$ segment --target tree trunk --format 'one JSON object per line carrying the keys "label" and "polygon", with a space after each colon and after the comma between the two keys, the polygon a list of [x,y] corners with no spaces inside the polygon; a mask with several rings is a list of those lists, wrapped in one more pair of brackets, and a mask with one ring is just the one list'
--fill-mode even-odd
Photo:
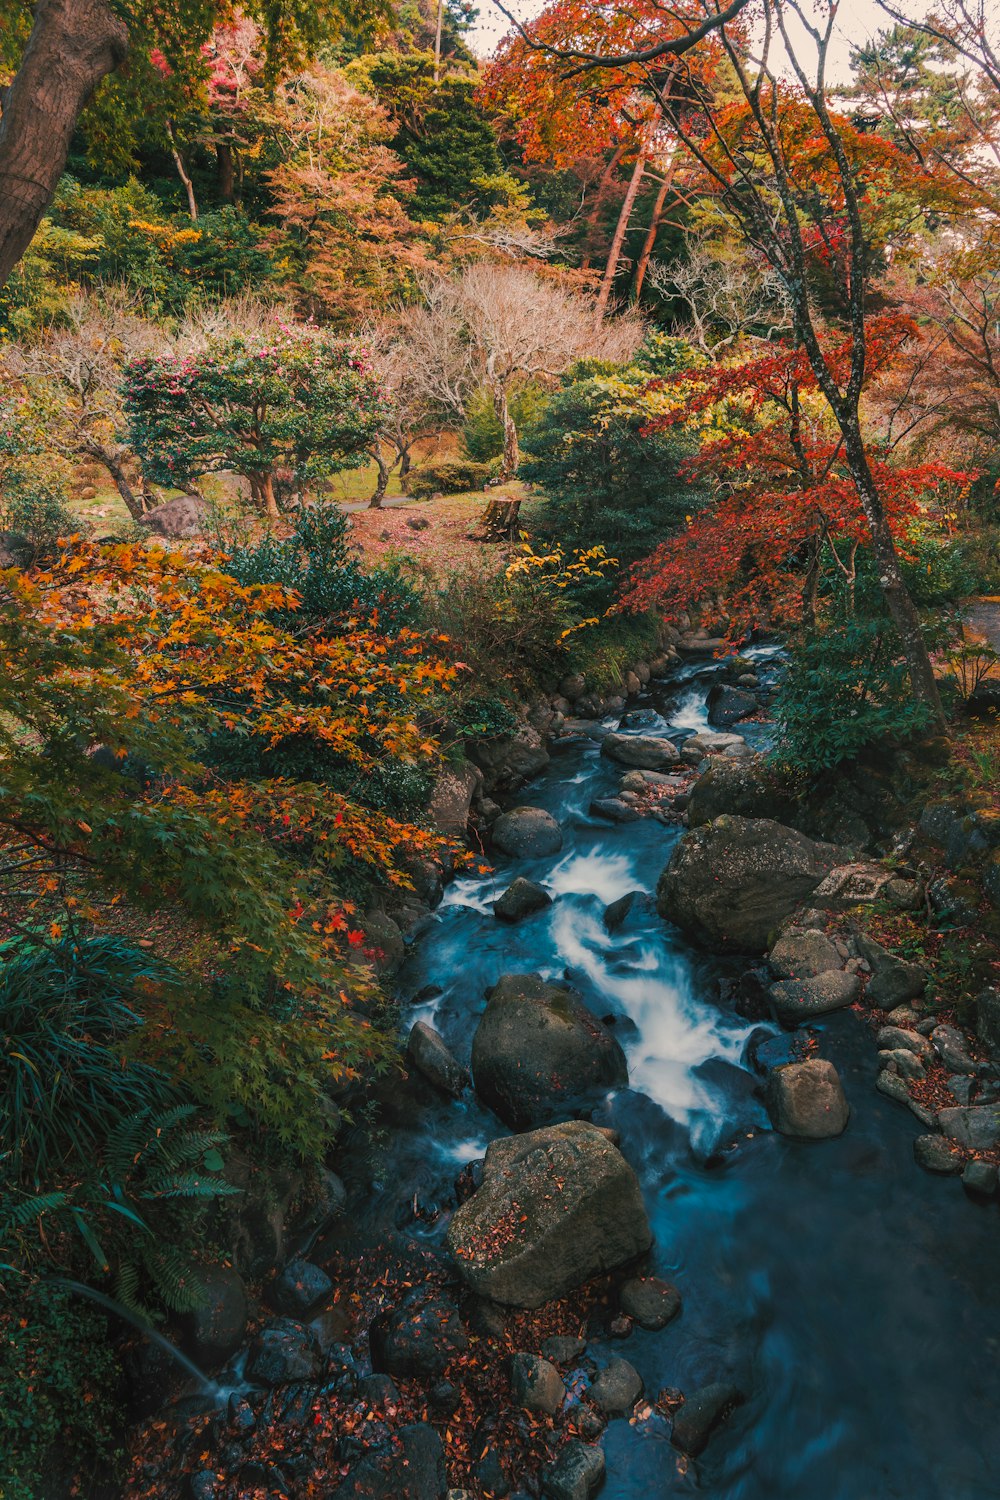
{"label": "tree trunk", "polygon": [[438,0],[437,9],[434,57],[434,69],[433,80],[436,87],[440,81],[440,72],[444,8],[445,0]]}
{"label": "tree trunk", "polygon": [[172,123],[168,120],[166,128],[167,135],[170,142],[172,156],[180,179],[186,191],[189,215],[193,223],[198,219],[198,209],[192,180],[187,170],[182,156],[176,144]]}
{"label": "tree trunk", "polygon": [[521,500],[515,497],[497,497],[489,502],[481,518],[477,535],[480,540],[494,542],[509,540],[516,534]]}
{"label": "tree trunk", "polygon": [[265,513],[269,519],[275,521],[280,519],[280,513],[275,493],[273,474],[269,471],[265,471],[260,480],[260,489]]}
{"label": "tree trunk", "polygon": [[400,450],[399,459],[399,473],[402,480],[410,471],[412,464],[411,452],[409,447],[405,447]]}
{"label": "tree trunk", "polygon": [[842,412],[838,414],[838,422],[844,437],[844,451],[868,524],[882,592],[899,636],[915,697],[926,705],[931,714],[935,729],[945,733],[946,723],[939,691],[918,615],[901,570],[898,556],[882,502],[872,475],[859,425]]}
{"label": "tree trunk", "polygon": [[0,287],[4,284],[27,248],[50,202],[65,165],[68,149],[79,115],[100,81],[119,66],[127,55],[129,42],[126,25],[103,0],[38,0],[31,33],[17,73],[4,95],[0,123]]}
{"label": "tree trunk", "polygon": [[133,519],[140,520],[146,513],[147,507],[142,496],[136,494],[127,477],[118,456],[96,441],[83,445],[83,451],[105,467],[113,480],[120,495]]}
{"label": "tree trunk", "polygon": [[[625,236],[650,152],[653,131],[651,127],[644,136],[640,143],[631,179],[621,209],[596,304],[598,314],[602,319],[606,312],[620,259]],[[661,112],[657,109],[657,121]]]}
{"label": "tree trunk", "polygon": [[232,204],[235,199],[235,167],[233,150],[230,142],[221,139],[216,145],[216,167],[218,196],[223,203]]}
{"label": "tree trunk", "polygon": [[520,460],[519,442],[515,424],[510,414],[506,386],[496,385],[493,394],[494,410],[503,431],[503,453],[502,466],[498,479],[499,484],[508,482],[515,476]]}
{"label": "tree trunk", "polygon": [[377,467],[378,475],[376,486],[369,503],[369,508],[380,509],[387,491],[390,474],[390,467],[386,462],[380,448],[376,446],[370,453]]}
{"label": "tree trunk", "polygon": [[637,263],[632,292],[632,300],[638,303],[654,247],[666,199],[673,182],[676,158],[674,155],[669,163],[655,201],[648,230]]}
{"label": "tree trunk", "polygon": [[581,261],[581,269],[588,269],[592,254],[591,243],[595,234],[600,213],[607,196],[609,187],[624,152],[624,146],[618,145],[604,169],[598,182],[593,203],[584,221],[587,227],[587,232],[584,242],[584,251]]}

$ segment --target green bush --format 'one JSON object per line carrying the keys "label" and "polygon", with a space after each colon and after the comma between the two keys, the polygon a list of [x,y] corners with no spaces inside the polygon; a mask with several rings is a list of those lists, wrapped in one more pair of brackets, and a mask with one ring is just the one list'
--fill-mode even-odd
{"label": "green bush", "polygon": [[410,470],[401,482],[404,492],[412,498],[423,499],[439,492],[446,495],[482,490],[493,475],[493,467],[488,463],[459,458],[426,464]]}
{"label": "green bush", "polygon": [[23,1285],[0,1305],[0,1388],[5,1394],[0,1406],[0,1492],[5,1500],[44,1500],[56,1493],[86,1493],[73,1487],[74,1478],[91,1479],[110,1476],[116,1455],[116,1435],[120,1429],[121,1371],[109,1342],[105,1315],[70,1291],[43,1282]]}
{"label": "green bush", "polygon": [[635,662],[648,659],[658,651],[660,621],[653,615],[638,616],[610,615],[603,618],[592,628],[578,632],[570,639],[570,670],[585,674],[589,690],[605,693],[620,687],[628,670]]}
{"label": "green bush", "polygon": [[[480,388],[469,402],[461,438],[464,454],[473,461],[485,463],[502,456],[504,443],[503,429],[495,411],[491,394],[484,388]],[[509,399],[510,414],[519,433],[539,420],[547,399],[545,390],[537,382],[528,382],[512,392]]]}
{"label": "green bush", "polygon": [[[490,700],[511,701],[553,688],[564,673],[570,655],[561,634],[575,623],[576,604],[566,591],[557,589],[540,573],[530,572],[509,580],[502,565],[493,572],[471,566],[452,573],[443,586],[434,589],[425,600],[430,625],[451,639],[468,670],[466,694],[459,690],[448,704],[449,718],[475,722]],[[507,722],[497,732],[507,732]],[[489,713],[498,712],[495,703]]]}
{"label": "green bush", "polygon": [[811,774],[833,769],[872,748],[902,742],[926,728],[929,710],[915,698],[896,634],[888,620],[864,616],[808,633],[792,647],[788,666],[776,698],[775,711],[782,730],[774,756],[788,767]]}
{"label": "green bush", "polygon": [[31,470],[16,467],[4,473],[0,495],[0,528],[24,536],[37,556],[52,548],[60,537],[67,537],[81,529],[80,523],[69,509],[65,486],[56,477],[45,477]]}
{"label": "green bush", "polygon": [[644,394],[648,378],[635,369],[620,377],[589,378],[565,386],[550,397],[538,422],[524,432],[524,442],[531,455],[521,463],[520,476],[539,484],[549,499],[544,515],[545,529],[565,548],[587,548],[599,543],[625,568],[650,552],[704,503],[705,495],[680,472],[684,460],[694,452],[694,443],[680,428],[647,431],[653,412]]}

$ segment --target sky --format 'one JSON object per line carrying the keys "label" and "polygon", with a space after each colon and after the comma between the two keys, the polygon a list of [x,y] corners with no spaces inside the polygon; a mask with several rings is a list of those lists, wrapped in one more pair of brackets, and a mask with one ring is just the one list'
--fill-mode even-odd
{"label": "sky", "polygon": [[[841,0],[836,29],[836,37],[830,53],[830,78],[836,82],[844,82],[848,78],[850,49],[892,23],[874,0]],[[477,0],[481,15],[470,37],[475,52],[484,57],[489,56],[498,41],[508,29],[507,20],[490,0]],[[542,10],[543,0],[505,0],[509,7],[523,22]]]}

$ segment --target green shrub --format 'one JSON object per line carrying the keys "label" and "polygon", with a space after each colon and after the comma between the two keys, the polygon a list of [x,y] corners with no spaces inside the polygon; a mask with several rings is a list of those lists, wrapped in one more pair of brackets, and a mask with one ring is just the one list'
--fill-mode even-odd
{"label": "green shrub", "polygon": [[625,568],[650,552],[704,503],[705,495],[680,472],[683,462],[694,450],[694,444],[680,428],[646,431],[653,412],[645,395],[647,378],[634,369],[622,377],[590,378],[566,386],[550,397],[538,422],[524,432],[524,442],[531,455],[521,463],[520,476],[539,484],[549,499],[543,518],[545,529],[565,548],[587,548],[599,543]]}
{"label": "green shrub", "polygon": [[116,1435],[120,1429],[121,1371],[109,1341],[105,1316],[69,1290],[43,1283],[20,1285],[16,1296],[7,1296],[0,1308],[0,1388],[5,1394],[0,1406],[0,1490],[4,1500],[44,1500],[56,1493],[86,1493],[73,1487],[73,1480],[109,1475],[115,1463]]}
{"label": "green shrub", "polygon": [[884,619],[864,616],[808,633],[792,647],[788,666],[777,696],[775,710],[781,729],[775,757],[790,768],[811,774],[835,768],[872,748],[899,743],[925,729],[929,717],[927,707],[915,699],[894,628]]}
{"label": "green shrub", "polygon": [[35,554],[39,555],[54,547],[60,537],[67,537],[81,529],[80,523],[69,509],[66,489],[57,477],[44,477],[31,469],[15,468],[4,473],[0,495],[0,528],[22,535],[30,544]]}
{"label": "green shrub", "polygon": [[509,580],[502,565],[493,572],[471,566],[452,573],[444,584],[428,594],[425,604],[432,627],[451,639],[468,670],[466,695],[460,690],[448,704],[449,718],[475,717],[482,712],[484,698],[508,701],[554,687],[564,673],[570,655],[562,633],[574,625],[577,611],[567,591],[557,589],[540,573],[530,572]]}
{"label": "green shrub", "polygon": [[490,463],[458,458],[423,465],[410,470],[401,482],[405,493],[412,498],[427,498],[435,493],[454,494],[482,490],[494,473]]}
{"label": "green shrub", "polygon": [[653,615],[637,616],[612,615],[603,617],[593,628],[577,632],[570,640],[570,670],[585,674],[589,691],[605,693],[621,687],[627,670],[635,663],[656,654],[659,642],[659,620]]}
{"label": "green shrub", "polygon": [[[464,453],[471,460],[483,463],[502,456],[504,443],[503,429],[496,415],[492,398],[488,390],[481,388],[472,398],[468,405],[461,440]],[[512,392],[509,398],[510,414],[519,433],[539,420],[547,399],[545,390],[537,382],[528,382]]]}

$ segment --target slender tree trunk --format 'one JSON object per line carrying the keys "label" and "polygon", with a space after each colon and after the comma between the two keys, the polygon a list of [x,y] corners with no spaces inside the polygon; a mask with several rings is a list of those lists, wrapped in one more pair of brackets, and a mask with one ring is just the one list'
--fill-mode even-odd
{"label": "slender tree trunk", "polygon": [[587,232],[584,243],[584,252],[581,262],[581,269],[588,269],[592,255],[592,240],[594,236],[601,210],[607,197],[609,187],[624,152],[624,146],[619,144],[604,169],[598,182],[593,203],[584,221],[587,227]]}
{"label": "slender tree trunk", "polygon": [[596,304],[598,315],[603,318],[606,313],[632,211],[638,194],[651,148],[652,136],[661,112],[658,106],[653,125],[644,135],[640,143],[631,179],[620,212]]}
{"label": "slender tree trunk", "polygon": [[505,483],[509,481],[515,476],[520,460],[519,442],[515,424],[510,413],[506,387],[498,384],[494,388],[493,399],[495,413],[503,431],[503,457],[498,482]]}
{"label": "slender tree trunk", "polygon": [[172,156],[180,179],[185,189],[187,195],[189,215],[193,222],[197,221],[198,211],[193,183],[176,143],[172,123],[168,120],[166,128],[167,135],[170,142]]}
{"label": "slender tree trunk", "polygon": [[269,471],[265,471],[261,477],[260,486],[265,513],[270,520],[280,520],[280,513],[275,493],[273,474]]}
{"label": "slender tree trunk", "polygon": [[31,33],[16,76],[3,94],[0,121],[0,287],[4,284],[26,249],[50,203],[65,164],[68,148],[80,113],[101,80],[121,64],[128,53],[129,39],[126,25],[103,0],[37,0]]}
{"label": "slender tree trunk", "polygon": [[667,167],[654,204],[649,226],[637,263],[632,292],[632,300],[638,302],[650,262],[667,196],[672,186],[675,170],[676,157],[672,156]]}
{"label": "slender tree trunk", "polygon": [[375,489],[369,502],[369,508],[381,509],[387,490],[390,476],[390,467],[386,462],[380,447],[376,445],[371,451],[371,455],[377,467],[378,475]]}
{"label": "slender tree trunk", "polygon": [[438,0],[437,9],[434,60],[434,81],[435,87],[440,81],[440,71],[444,6],[445,0]]}
{"label": "slender tree trunk", "polygon": [[400,450],[399,459],[399,472],[401,480],[408,475],[412,466],[412,461],[410,449],[408,446]]}
{"label": "slender tree trunk", "polygon": [[137,494],[130,483],[118,456],[111,450],[96,442],[83,444],[83,451],[105,467],[113,480],[120,495],[133,519],[139,520],[145,515],[148,508],[142,496]]}
{"label": "slender tree trunk", "polygon": [[882,502],[872,475],[859,425],[842,412],[837,414],[844,439],[844,451],[868,525],[882,592],[899,636],[915,696],[929,708],[936,729],[944,733],[946,725],[940,694],[916,609],[902,573],[898,555]]}
{"label": "slender tree trunk", "polygon": [[216,157],[217,189],[219,197],[222,202],[232,204],[235,199],[235,170],[234,155],[231,143],[221,139],[216,145]]}

